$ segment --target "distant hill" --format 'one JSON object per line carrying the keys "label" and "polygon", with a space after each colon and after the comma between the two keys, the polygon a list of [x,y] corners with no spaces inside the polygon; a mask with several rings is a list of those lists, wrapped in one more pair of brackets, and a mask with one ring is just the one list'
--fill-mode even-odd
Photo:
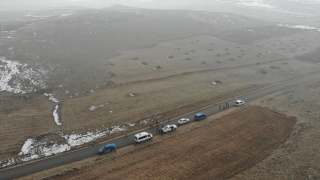
{"label": "distant hill", "polygon": [[116,5],[113,5],[109,7],[108,8],[108,9],[121,10],[128,10],[137,9],[135,7],[131,7],[118,4],[114,4]]}

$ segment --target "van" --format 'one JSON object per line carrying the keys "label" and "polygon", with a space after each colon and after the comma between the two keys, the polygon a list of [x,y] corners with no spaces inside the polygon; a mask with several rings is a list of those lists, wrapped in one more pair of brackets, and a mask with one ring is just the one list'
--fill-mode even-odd
{"label": "van", "polygon": [[141,133],[135,135],[134,139],[136,143],[140,143],[151,139],[153,138],[153,135],[150,133],[145,132],[141,132]]}
{"label": "van", "polygon": [[201,112],[196,114],[195,115],[194,120],[197,121],[204,119],[208,118],[207,117],[207,115]]}

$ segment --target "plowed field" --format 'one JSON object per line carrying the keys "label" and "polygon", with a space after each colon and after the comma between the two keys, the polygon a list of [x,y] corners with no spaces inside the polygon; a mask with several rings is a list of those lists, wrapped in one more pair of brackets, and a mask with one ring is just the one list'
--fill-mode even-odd
{"label": "plowed field", "polygon": [[[174,133],[167,134],[161,137],[157,136],[153,140],[143,144],[135,145],[135,150],[123,153],[116,153],[116,155],[101,161],[91,166],[84,167],[49,177],[49,179],[224,179],[231,177],[263,160],[274,150],[288,138],[296,121],[296,118],[283,115],[255,105],[254,107],[246,108],[235,113],[219,119],[208,119],[203,122],[199,122],[190,129],[187,130],[183,127],[178,128]],[[204,123],[199,126],[194,126]]]}

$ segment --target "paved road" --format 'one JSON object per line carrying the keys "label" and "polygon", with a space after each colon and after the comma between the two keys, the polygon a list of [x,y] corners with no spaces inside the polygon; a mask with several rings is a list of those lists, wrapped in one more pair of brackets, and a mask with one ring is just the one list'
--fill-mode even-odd
{"label": "paved road", "polygon": [[[70,163],[90,157],[97,156],[97,150],[103,145],[96,145],[96,146],[83,149],[58,156],[44,159],[39,161],[30,163],[12,168],[5,169],[0,172],[0,180],[12,179],[27,175],[33,173],[44,170]],[[238,97],[236,98],[243,100],[247,102],[255,99],[278,91],[303,82],[314,80],[320,78],[320,74],[315,74],[310,76],[309,76],[278,84]],[[134,143],[134,135],[130,134],[125,137],[121,137],[111,142],[115,143],[117,145],[117,149]],[[223,109],[219,109],[219,104],[206,108],[201,111],[210,116],[211,115],[218,112]],[[235,98],[230,100],[220,103],[220,105],[225,105],[227,102],[232,108],[236,99]],[[142,130],[153,134],[158,134],[155,127],[151,129]],[[174,123],[172,124],[177,124],[178,118],[165,123],[164,125]],[[184,117],[194,120],[193,119],[194,114],[190,114]],[[103,144],[110,143],[107,142]]]}

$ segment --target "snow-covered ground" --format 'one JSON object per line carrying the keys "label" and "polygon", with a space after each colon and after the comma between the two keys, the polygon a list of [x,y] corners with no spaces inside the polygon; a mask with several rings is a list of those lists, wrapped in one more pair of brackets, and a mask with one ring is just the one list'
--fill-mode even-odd
{"label": "snow-covered ground", "polygon": [[320,4],[320,0],[289,0],[287,1],[291,1],[298,2],[308,4]]}
{"label": "snow-covered ground", "polygon": [[48,100],[53,102],[56,103],[61,102],[56,98],[55,98],[53,94],[49,93],[44,93],[44,96],[48,97]]}
{"label": "snow-covered ground", "polygon": [[[0,167],[5,167],[16,164],[52,155],[61,153],[69,150],[73,147],[81,146],[82,145],[107,136],[116,133],[123,132],[127,131],[130,127],[135,127],[136,123],[128,122],[123,125],[117,126],[112,126],[110,129],[108,128],[101,130],[92,131],[85,134],[78,134],[74,133],[70,134],[65,134],[60,131],[50,133],[50,136],[55,135],[59,137],[64,140],[64,143],[60,143],[51,141],[45,136],[44,138],[33,138],[27,139],[22,147],[18,158],[11,158],[5,161],[0,162]],[[155,116],[155,117],[143,120],[141,120],[138,124],[145,124],[149,122],[159,118],[161,116]]]}
{"label": "snow-covered ground", "polygon": [[0,162],[0,167],[4,167],[36,159],[43,157],[49,156],[70,150],[73,147],[79,146],[84,144],[109,135],[120,132],[127,131],[129,127],[135,126],[135,123],[128,122],[124,125],[120,126],[112,126],[109,130],[108,128],[101,131],[97,130],[94,132],[88,132],[85,134],[64,134],[60,131],[51,133],[59,136],[65,140],[65,143],[59,144],[56,142],[49,141],[45,138],[38,138],[41,140],[37,140],[37,138],[33,138],[27,139],[23,146],[22,145],[21,151],[19,154],[19,158],[12,158],[2,162]]}
{"label": "snow-covered ground", "polygon": [[[17,22],[26,22],[42,20],[49,18],[56,17],[58,16],[61,17],[69,16],[74,14],[74,11],[72,10],[66,10],[52,11],[52,9],[46,9],[48,10],[42,9],[43,10],[38,9],[40,10],[36,10],[10,11],[1,11],[2,15],[0,19],[0,22],[19,21]],[[15,7],[11,7],[9,8],[13,8]],[[0,5],[5,5],[3,4],[2,4]]]}
{"label": "snow-covered ground", "polygon": [[242,6],[253,7],[266,8],[270,9],[277,8],[269,2],[268,1],[258,0],[241,0],[239,1],[235,4]]}
{"label": "snow-covered ground", "polygon": [[[5,91],[15,93],[20,93],[22,94],[35,92],[38,90],[42,90],[47,88],[46,81],[50,75],[50,71],[38,65],[37,68],[30,67],[26,64],[22,64],[17,61],[8,60],[3,57],[0,57],[0,91]],[[61,102],[51,93],[44,93],[44,96],[48,97],[48,100],[56,103]],[[61,125],[59,117],[57,113],[57,106],[53,113],[54,119],[57,124]]]}
{"label": "snow-covered ground", "polygon": [[[310,16],[317,16],[319,15],[318,11],[314,10],[320,7],[320,0],[283,0],[279,1],[275,0],[227,0],[215,0],[223,3],[227,3],[233,5],[235,5],[241,7],[258,8],[275,11],[285,13],[296,14]],[[315,8],[309,8],[313,6]]]}
{"label": "snow-covered ground", "polygon": [[3,57],[0,57],[0,91],[5,91],[15,93],[22,93],[22,94],[34,92],[40,89],[46,89],[47,87],[46,80],[48,77],[50,72],[47,70],[41,67],[37,69],[36,69],[25,64],[20,63],[17,61],[8,60]]}
{"label": "snow-covered ground", "polygon": [[278,24],[278,26],[286,27],[291,28],[300,29],[311,30],[315,30],[320,31],[320,28],[310,26],[300,25],[296,25],[282,24]]}
{"label": "snow-covered ground", "polygon": [[216,0],[222,3],[229,3],[234,4],[238,6],[247,7],[253,7],[264,8],[273,9],[277,7],[273,5],[272,2],[264,0]]}

